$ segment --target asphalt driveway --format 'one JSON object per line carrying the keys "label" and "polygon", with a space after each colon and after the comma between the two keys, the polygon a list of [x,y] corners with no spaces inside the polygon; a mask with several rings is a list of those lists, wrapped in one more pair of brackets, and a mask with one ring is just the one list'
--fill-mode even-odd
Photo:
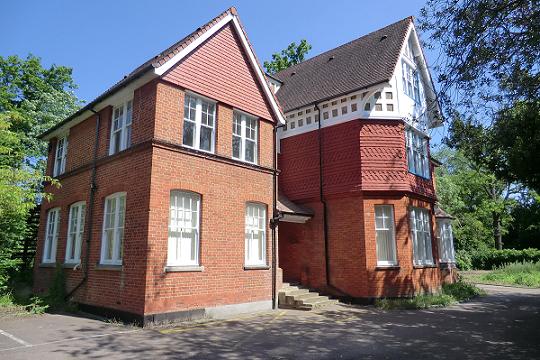
{"label": "asphalt driveway", "polygon": [[35,359],[98,358],[105,357],[114,359],[153,358],[240,359],[377,359],[381,358],[478,359],[488,358],[509,359],[529,359],[540,358],[540,290],[485,286],[490,295],[467,303],[444,308],[416,311],[384,311],[368,307],[337,306],[323,311],[305,312],[282,310],[209,323],[192,323],[174,327],[154,329],[142,329],[80,317],[50,314],[44,316],[3,320],[0,324],[0,359]]}

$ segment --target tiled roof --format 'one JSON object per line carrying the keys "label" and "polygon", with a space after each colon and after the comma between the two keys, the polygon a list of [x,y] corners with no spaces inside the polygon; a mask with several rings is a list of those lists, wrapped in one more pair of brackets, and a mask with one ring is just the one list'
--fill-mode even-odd
{"label": "tiled roof", "polygon": [[175,55],[211,28],[222,19],[229,14],[237,15],[237,10],[233,7],[231,7],[204,25],[198,28],[193,32],[157,55],[145,62],[127,75],[103,93],[76,112],[44,133],[39,136],[43,137],[59,128],[84,112],[93,108],[96,104],[114,93],[130,83],[132,81],[138,78],[148,71],[149,69],[156,68],[164,64]]}
{"label": "tiled roof", "polygon": [[336,97],[358,90],[389,81],[393,75],[408,28],[413,20],[411,16],[402,20],[366,35],[272,75],[284,83],[276,94],[282,108],[286,112],[319,101]]}

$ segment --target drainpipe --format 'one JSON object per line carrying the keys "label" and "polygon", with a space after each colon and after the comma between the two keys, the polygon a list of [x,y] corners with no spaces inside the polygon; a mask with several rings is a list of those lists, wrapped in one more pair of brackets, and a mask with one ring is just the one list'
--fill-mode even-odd
{"label": "drainpipe", "polygon": [[273,206],[272,213],[273,215],[270,224],[272,232],[272,308],[275,309],[277,308],[277,288],[276,290],[277,282],[277,252],[276,229],[281,216],[277,208],[277,130],[285,125],[283,123],[278,125],[274,126],[273,133],[273,149],[274,147],[273,156]]}
{"label": "drainpipe", "polygon": [[323,152],[322,143],[322,125],[323,118],[319,107],[317,102],[314,102],[314,106],[318,113],[319,118],[318,125],[318,141],[319,163],[319,195],[320,201],[323,206],[323,232],[324,240],[325,262],[325,268],[326,284],[329,289],[331,289],[340,294],[340,296],[344,295],[347,293],[333,285],[331,281],[331,276],[328,231],[327,203],[326,202],[323,191],[323,160],[322,156]]}
{"label": "drainpipe", "polygon": [[89,205],[87,206],[88,212],[88,217],[86,233],[86,248],[83,269],[83,277],[80,283],[65,296],[65,300],[69,298],[88,280],[89,267],[90,247],[93,232],[94,206],[95,192],[97,191],[96,178],[96,174],[98,155],[99,135],[99,131],[101,119],[101,115],[93,109],[88,109],[96,115],[95,137],[93,158],[91,172]]}

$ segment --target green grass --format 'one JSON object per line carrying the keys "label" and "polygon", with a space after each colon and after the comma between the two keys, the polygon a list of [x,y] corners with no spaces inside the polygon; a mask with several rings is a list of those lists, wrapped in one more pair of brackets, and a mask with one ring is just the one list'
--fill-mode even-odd
{"label": "green grass", "polygon": [[49,306],[44,299],[40,297],[34,296],[27,298],[18,298],[9,293],[0,295],[0,317],[11,316],[21,316],[33,314],[43,314],[47,310]]}
{"label": "green grass", "polygon": [[485,292],[474,285],[461,281],[459,281],[453,284],[447,284],[443,285],[442,292],[437,294],[423,294],[408,298],[388,298],[376,300],[375,305],[377,307],[385,310],[402,309],[423,309],[433,307],[443,307],[462,301],[470,299],[476,296],[480,296],[485,294]]}
{"label": "green grass", "polygon": [[479,280],[485,282],[496,284],[525,286],[528,287],[540,288],[540,262],[532,263],[534,262],[523,262],[521,263],[514,263],[505,265],[498,268],[487,274],[479,276]]}

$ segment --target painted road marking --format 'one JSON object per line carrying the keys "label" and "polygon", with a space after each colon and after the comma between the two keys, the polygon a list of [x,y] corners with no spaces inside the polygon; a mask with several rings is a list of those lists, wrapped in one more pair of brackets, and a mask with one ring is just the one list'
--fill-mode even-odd
{"label": "painted road marking", "polygon": [[24,346],[25,347],[30,347],[31,345],[31,344],[15,336],[0,329],[0,334],[5,336],[14,341]]}
{"label": "painted road marking", "polygon": [[[142,329],[134,329],[136,330],[121,331],[110,333],[96,335],[80,337],[76,337],[47,342],[35,344],[30,344],[20,339],[14,340],[18,342],[23,341],[26,345],[24,346],[20,346],[3,349],[0,349],[0,352],[3,352],[7,351],[20,349],[25,348],[31,348],[35,347],[48,345],[65,342],[70,341],[85,340],[83,339],[97,338],[109,336],[116,335],[131,333],[142,331]],[[0,333],[5,335],[11,338],[10,336],[6,335],[6,333],[1,330],[0,329]]]}

